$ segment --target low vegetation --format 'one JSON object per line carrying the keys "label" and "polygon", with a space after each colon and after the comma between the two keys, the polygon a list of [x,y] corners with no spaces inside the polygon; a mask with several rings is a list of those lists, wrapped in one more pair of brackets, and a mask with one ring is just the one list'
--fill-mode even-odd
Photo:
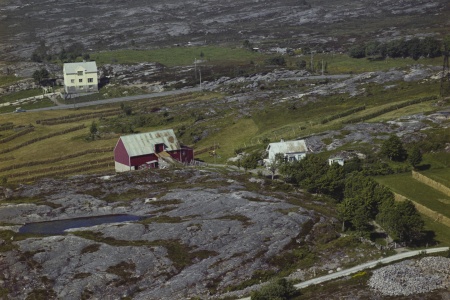
{"label": "low vegetation", "polygon": [[[408,82],[398,81],[388,83],[392,86],[387,90],[385,84],[364,83],[364,93],[353,96],[347,93],[322,96],[317,94],[307,100],[282,98],[287,94],[302,94],[314,86],[326,86],[331,80],[281,81],[257,83],[260,91],[271,96],[259,98],[258,92],[249,100],[233,100],[232,95],[245,93],[246,84],[236,83],[225,87],[219,92],[203,91],[65,111],[28,112],[20,115],[3,115],[0,127],[0,176],[3,185],[31,181],[50,176],[63,176],[89,172],[113,172],[112,151],[119,135],[169,128],[173,128],[182,142],[195,148],[198,158],[206,162],[223,163],[237,154],[244,154],[235,164],[243,170],[258,168],[268,142],[316,134],[331,129],[341,129],[344,124],[385,120],[417,112],[432,112],[436,110],[438,81]],[[279,170],[285,183],[264,178],[264,184],[275,190],[295,191],[299,188],[317,196],[306,196],[299,205],[327,215],[338,215],[349,238],[337,238],[336,233],[341,226],[337,224],[332,228],[315,228],[321,239],[316,241],[319,246],[315,251],[302,247],[295,247],[270,260],[271,269],[254,273],[253,277],[233,288],[238,289],[276,277],[285,276],[299,268],[306,269],[315,265],[321,258],[319,251],[327,252],[336,247],[362,247],[353,243],[354,236],[373,237],[373,221],[377,222],[397,241],[403,241],[412,246],[448,242],[443,228],[431,220],[420,216],[411,202],[394,202],[392,193],[377,182],[387,184],[392,190],[447,216],[445,198],[418,184],[412,184],[409,171],[414,168],[445,184],[448,182],[448,161],[442,152],[449,140],[448,131],[433,127],[424,133],[429,137],[417,143],[416,152],[409,145],[403,145],[395,135],[383,142],[379,141],[382,150],[376,156],[361,145],[351,145],[365,150],[369,157],[366,161],[351,160],[342,167],[335,165],[329,166],[326,160],[328,154],[312,155],[299,162],[273,165],[273,177]],[[89,53],[89,58],[96,60],[99,65],[124,63],[156,62],[168,68],[193,65],[194,61],[204,68],[204,78],[215,79],[223,75],[244,76],[281,67],[293,70],[308,70],[316,74],[321,72],[322,65],[309,65],[309,55],[291,56],[268,55],[241,48],[207,47],[178,47],[156,50],[124,50]],[[98,251],[102,243],[117,246],[165,247],[178,272],[194,260],[217,255],[213,252],[193,249],[177,241],[129,241],[112,239],[93,232],[84,231],[71,233],[96,242],[80,250],[83,255]],[[316,61],[323,61],[325,74],[387,70],[393,67],[403,68],[415,62],[415,58],[372,60],[353,59],[345,55],[316,54]],[[70,104],[119,96],[145,93],[141,88],[110,85],[101,89],[100,94],[66,101]],[[265,299],[266,295],[292,298],[288,282],[277,281],[251,296],[256,299]],[[100,191],[91,191],[107,202],[128,202],[134,199],[147,197],[147,191],[131,190],[125,193],[103,195]],[[57,56],[39,53],[40,59],[58,62],[80,60],[86,53],[75,48]],[[133,267],[124,262],[107,271],[118,276],[117,285],[127,281]],[[163,214],[140,221],[145,225],[152,223],[181,223],[184,219]],[[0,103],[37,94],[37,89],[1,97]],[[250,224],[248,218],[239,214],[223,216],[222,219],[239,221],[245,226]],[[161,206],[161,213],[168,211],[168,205],[182,203],[178,200],[166,201],[153,201],[152,205]],[[40,199],[9,199],[6,203],[29,203],[48,204]],[[429,56],[418,61],[430,65],[439,65],[442,60]],[[2,251],[11,251],[15,244],[7,242],[0,247]],[[6,84],[15,82],[14,78],[7,77],[0,80]],[[214,292],[218,283],[210,282],[210,290]],[[287,200],[298,205],[296,198]],[[164,184],[160,184],[161,191],[168,187]],[[255,183],[251,188],[258,189],[260,185]],[[181,181],[179,187],[190,185]],[[84,278],[89,275],[80,274],[77,278]],[[6,238],[13,233],[3,232]],[[375,181],[367,176],[377,176]],[[211,187],[221,183],[212,182]],[[427,165],[433,166],[425,171]]]}

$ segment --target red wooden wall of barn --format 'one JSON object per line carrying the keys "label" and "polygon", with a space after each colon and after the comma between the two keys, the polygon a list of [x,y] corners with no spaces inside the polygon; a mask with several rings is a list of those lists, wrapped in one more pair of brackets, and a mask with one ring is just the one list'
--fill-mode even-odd
{"label": "red wooden wall of barn", "polygon": [[181,150],[179,150],[168,152],[171,156],[174,159],[183,163],[191,163],[189,162],[193,161],[194,157],[193,149],[185,146],[182,146]]}
{"label": "red wooden wall of barn", "polygon": [[[133,157],[130,158],[121,139],[119,139],[114,150],[114,157],[115,161],[128,166],[134,166],[136,167],[144,164],[150,161],[158,160],[157,154],[151,154]],[[194,159],[194,153],[193,149],[185,146],[182,146],[181,150],[177,150],[168,152],[174,159],[183,163],[191,163]]]}
{"label": "red wooden wall of barn", "polygon": [[158,160],[158,157],[154,154],[150,154],[146,155],[139,156],[133,157],[131,157],[131,166],[136,166],[136,167],[144,164],[150,161]]}
{"label": "red wooden wall of barn", "polygon": [[114,150],[114,160],[118,162],[125,165],[129,165],[129,156],[121,139],[119,139]]}

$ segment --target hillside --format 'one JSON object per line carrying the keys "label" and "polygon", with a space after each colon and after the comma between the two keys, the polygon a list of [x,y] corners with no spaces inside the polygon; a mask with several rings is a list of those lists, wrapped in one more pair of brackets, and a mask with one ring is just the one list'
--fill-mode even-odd
{"label": "hillside", "polygon": [[72,0],[61,2],[48,0],[40,1],[2,0],[0,14],[0,52],[3,59],[29,58],[34,50],[42,41],[56,53],[76,42],[82,42],[87,48],[95,51],[134,47],[141,48],[194,44],[240,44],[247,39],[262,47],[310,47],[334,50],[345,49],[355,41],[371,39],[375,37],[381,40],[413,35],[422,36],[430,34],[447,34],[447,15],[450,9],[448,2],[443,0],[394,2],[390,1],[349,0],[329,1],[316,0],[300,1],[285,0],[269,1],[246,0],[237,2],[233,1],[152,1],[151,5],[146,1],[141,0],[123,1],[112,0],[94,1],[76,1]]}
{"label": "hillside", "polygon": [[[450,3],[442,0],[421,1],[315,0],[167,1],[119,0],[42,1],[0,0],[0,299],[18,299],[233,299],[246,296],[273,280],[285,277],[297,283],[410,249],[450,245],[449,227],[450,109],[449,103],[450,81],[445,81],[441,92],[444,41],[448,34]],[[418,259],[375,271],[365,271],[325,284],[308,287],[289,299],[379,299],[382,286],[398,299],[447,299],[449,283],[426,277]],[[113,152],[119,136],[172,128],[181,143],[194,148],[196,164],[115,174]],[[53,94],[40,100],[43,85],[54,92],[62,91],[62,63],[95,59],[101,79],[99,93],[67,98]],[[304,166],[281,162],[273,173],[262,164],[269,143],[303,138],[311,151]],[[402,159],[393,159],[384,150],[385,142],[398,137]],[[344,166],[328,165],[328,157],[347,157]],[[375,40],[365,45],[359,60],[347,50]],[[403,279],[413,282],[400,293],[392,292]],[[50,76],[40,81],[32,75],[44,68]],[[412,164],[406,156],[417,150],[421,161]],[[411,57],[413,47],[420,47],[420,54]],[[368,46],[377,45],[377,52],[368,53]],[[387,48],[399,54],[390,57]],[[417,279],[425,286],[417,289]],[[411,226],[396,226],[411,221]]]}

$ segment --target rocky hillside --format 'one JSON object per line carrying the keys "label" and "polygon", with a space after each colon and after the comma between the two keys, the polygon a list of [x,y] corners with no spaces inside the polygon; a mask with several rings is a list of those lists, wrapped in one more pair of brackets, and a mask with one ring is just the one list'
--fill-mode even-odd
{"label": "rocky hillside", "polygon": [[100,50],[120,48],[195,44],[240,43],[247,39],[261,45],[270,44],[275,40],[283,40],[283,46],[311,46],[336,49],[357,39],[375,37],[379,39],[402,36],[441,33],[445,34],[447,21],[445,17],[449,9],[447,2],[442,0],[393,2],[393,1],[344,0],[334,1],[310,0],[295,1],[291,0],[263,1],[257,0],[229,1],[205,1],[201,0],[179,1],[166,1],[158,0],[150,2],[141,0],[122,1],[116,0],[88,1],[84,0],[78,1],[70,0],[62,2],[50,0],[38,1],[2,0],[0,12],[0,48],[3,58],[29,58],[33,51],[42,40],[51,48],[56,51],[75,42],[82,42],[87,48]]}
{"label": "rocky hillside", "polygon": [[[283,192],[269,181],[248,177],[239,172],[231,171],[221,172],[205,170],[187,169],[183,170],[149,171],[102,177],[77,176],[65,181],[47,179],[34,185],[22,185],[14,190],[7,191],[0,207],[0,219],[2,226],[0,232],[0,281],[11,299],[22,299],[28,296],[45,295],[50,298],[67,299],[106,298],[119,295],[136,299],[186,299],[192,296],[211,298],[226,291],[246,287],[242,283],[258,274],[273,274],[279,271],[283,257],[294,257],[291,249],[303,249],[304,257],[295,259],[305,266],[294,278],[302,278],[313,275],[310,267],[314,264],[317,270],[335,268],[356,258],[350,252],[357,251],[359,257],[369,257],[377,251],[369,248],[332,250],[316,251],[317,246],[338,238],[332,224],[337,222],[332,209],[297,191]],[[140,221],[132,222],[103,224],[87,228],[72,229],[66,234],[48,235],[20,235],[16,233],[23,223],[48,221],[117,214],[130,214],[144,217]],[[316,206],[323,214],[311,209]]]}

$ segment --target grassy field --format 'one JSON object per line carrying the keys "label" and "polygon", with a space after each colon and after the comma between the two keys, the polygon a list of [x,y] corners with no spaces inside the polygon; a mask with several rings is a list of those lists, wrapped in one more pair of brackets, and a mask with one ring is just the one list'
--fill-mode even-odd
{"label": "grassy field", "polygon": [[42,90],[40,89],[29,89],[31,90],[26,90],[7,95],[1,96],[0,97],[0,103],[11,102],[21,99],[35,96],[42,95]]}
{"label": "grassy field", "polygon": [[450,239],[449,228],[434,220],[422,214],[421,216],[425,223],[425,231],[429,231],[434,232],[434,238],[433,236],[434,241],[438,244],[435,246],[450,246]]}
{"label": "grassy field", "polygon": [[5,76],[0,76],[0,86],[6,86],[16,82],[20,81],[22,78],[11,75],[3,75]]}
{"label": "grassy field", "polygon": [[190,47],[176,47],[151,50],[121,50],[95,53],[91,55],[91,59],[96,61],[100,65],[115,63],[128,64],[133,64],[145,62],[155,62],[160,63],[169,67],[178,66],[193,65],[195,59],[214,63],[227,62],[229,65],[237,62],[243,62],[256,61],[264,59],[265,55],[240,48],[226,48],[214,46],[205,46],[201,47],[195,46]]}
{"label": "grassy field", "polygon": [[[143,116],[148,116],[148,111],[153,107],[167,107],[170,112],[167,117],[162,117],[163,113],[155,113],[153,124],[134,128],[135,132],[142,132],[168,128],[173,128],[177,133],[184,130],[185,134],[179,138],[184,143],[194,147],[196,151],[219,145],[218,154],[216,158],[209,156],[208,152],[196,157],[208,162],[225,163],[228,158],[235,156],[235,150],[240,148],[261,149],[265,147],[264,141],[277,141],[281,138],[293,138],[323,131],[323,130],[342,127],[341,118],[324,125],[320,124],[321,119],[335,112],[344,111],[360,103],[360,99],[341,96],[329,97],[320,101],[326,101],[327,106],[320,102],[310,103],[294,109],[289,103],[274,104],[256,101],[254,105],[258,105],[248,117],[238,117],[235,110],[231,109],[219,110],[220,115],[208,117],[210,107],[214,107],[214,102],[224,96],[216,93],[195,93],[189,95],[131,102],[135,119],[143,112]],[[84,129],[57,136],[22,147],[14,151],[0,155],[0,167],[38,159],[57,157],[87,149],[96,149],[108,147],[114,147],[118,135],[113,135],[106,139],[90,141],[85,139],[89,134],[89,127],[92,121],[100,122],[95,115],[81,121],[76,121],[65,124],[48,126],[36,124],[36,120],[60,117],[67,115],[85,113],[95,113],[107,109],[118,108],[117,116],[112,115],[103,119],[102,123],[116,118],[120,112],[120,104],[115,104],[84,109],[61,111],[49,111],[37,113],[28,112],[22,114],[5,115],[1,116],[1,123],[13,122],[16,127],[32,124],[35,128],[35,132],[20,137],[2,145],[2,148],[12,147],[25,142],[32,137],[44,136],[57,131],[84,124]],[[192,102],[207,103],[204,109],[199,105],[183,108],[184,104]],[[198,142],[193,141],[194,136],[201,135],[205,131],[209,132],[207,136]],[[55,162],[54,166],[76,163],[76,160]],[[94,159],[88,156],[79,158],[80,164]],[[23,172],[20,170],[0,172],[0,177],[16,172]],[[15,132],[11,130],[0,133],[2,137],[7,137]],[[45,166],[35,166],[29,169],[37,173]],[[108,156],[112,157],[112,152],[108,154],[103,153],[96,156],[102,159]],[[128,122],[126,118],[114,122]],[[388,102],[391,97],[387,97],[381,102]],[[374,103],[370,109],[378,109]],[[45,150],[49,148],[55,148],[52,152]],[[355,114],[366,114],[366,110]],[[409,92],[404,95],[409,97]]]}
{"label": "grassy field", "polygon": [[32,103],[21,104],[20,106],[10,106],[0,107],[0,113],[7,113],[14,112],[17,107],[21,107],[23,109],[27,110],[41,108],[46,107],[50,107],[55,105],[52,101],[47,98],[42,99],[36,100],[36,102]]}
{"label": "grassy field", "polygon": [[421,174],[422,174],[440,183],[441,183],[450,188],[450,169],[448,168],[444,168],[446,169],[438,169],[422,171]]}
{"label": "grassy field", "polygon": [[377,181],[393,190],[395,192],[402,195],[435,211],[440,213],[446,217],[450,217],[450,197],[412,178],[410,173],[404,173],[402,174],[398,174],[380,177],[376,178]]}
{"label": "grassy field", "polygon": [[[369,83],[357,88],[365,88],[365,93],[358,95],[338,94],[331,96],[314,96],[314,101],[305,101],[301,99],[294,101],[280,101],[280,91],[286,90],[292,93],[301,93],[309,89],[312,85],[319,87],[323,82],[318,81],[304,82],[280,81],[268,83],[264,87],[271,96],[242,103],[216,104],[216,101],[222,101],[226,95],[208,92],[196,93],[185,96],[167,97],[129,102],[133,109],[132,116],[122,116],[111,114],[99,120],[95,113],[115,107],[119,110],[120,104],[109,105],[76,110],[35,113],[28,112],[24,114],[2,115],[0,123],[13,122],[16,127],[31,124],[35,125],[35,131],[2,145],[5,149],[23,143],[32,137],[44,136],[63,129],[84,124],[84,129],[53,137],[20,148],[11,152],[0,155],[0,167],[15,163],[60,156],[86,149],[96,149],[114,146],[118,135],[133,132],[142,132],[168,128],[173,128],[183,143],[194,147],[196,151],[220,145],[217,157],[211,157],[208,152],[196,157],[208,162],[225,163],[229,157],[235,156],[235,150],[245,148],[249,150],[264,149],[265,143],[315,134],[332,129],[341,129],[345,121],[354,118],[360,118],[394,104],[435,94],[439,89],[439,81],[415,82],[390,82],[391,88],[386,90],[383,84]],[[181,65],[192,65],[195,59],[202,59],[209,63],[228,64],[232,66],[239,63],[253,61],[257,64],[264,61],[269,56],[239,48],[209,47],[175,47],[168,49],[146,50],[125,50],[96,53],[90,56],[100,64],[109,63],[113,60],[119,63],[137,63],[145,61],[156,61],[170,66]],[[339,73],[348,72],[341,66],[347,66],[355,72],[389,69],[393,66],[401,67],[418,62],[406,59],[381,61],[370,61],[363,59],[352,59],[345,55],[319,54],[315,58],[327,60],[330,73]],[[382,121],[407,114],[419,112],[430,112],[436,110],[433,101],[412,105],[380,115],[367,121]],[[129,95],[143,92],[138,88],[125,88],[111,84],[100,93],[76,101],[93,101],[104,97],[103,93],[108,93],[108,97],[120,97],[125,91]],[[46,125],[36,124],[36,120],[63,116],[77,113],[94,113],[91,117],[61,125]],[[86,140],[91,122],[96,121],[104,130],[117,133],[106,138],[90,141]],[[365,106],[365,110],[322,124],[323,119],[359,106]],[[3,97],[1,101],[28,96],[38,90],[19,93]],[[132,124],[132,131],[113,130],[109,127],[122,124]],[[423,59],[418,61],[427,64],[437,64],[438,60]],[[43,101],[32,105],[39,106],[54,105],[49,101]],[[13,130],[0,132],[2,138],[15,133]],[[94,160],[87,157],[79,157],[80,163]],[[38,172],[44,166],[34,166],[29,169]],[[289,65],[299,57],[287,57]],[[9,175],[12,171],[0,173],[0,177]],[[74,160],[54,164],[72,164]],[[97,156],[103,160],[107,155],[103,153]],[[44,151],[49,148],[55,148],[53,152]],[[24,105],[22,108],[29,109],[33,106]],[[158,112],[162,107],[166,112]],[[235,88],[239,91],[239,83]]]}
{"label": "grassy field", "polygon": [[[327,69],[330,74],[337,74],[350,73],[355,74],[364,72],[385,71],[395,68],[403,68],[418,64],[441,66],[442,64],[442,57],[434,58],[422,58],[416,61],[411,58],[376,60],[370,60],[366,58],[356,59],[350,57],[346,54],[318,54],[314,56],[314,61],[320,61],[322,60],[327,63]],[[308,55],[304,59],[308,61]]]}
{"label": "grassy field", "polygon": [[[422,164],[425,165],[430,165],[431,169],[434,170],[445,168],[450,168],[450,153],[440,152],[442,153],[428,153],[423,156],[423,160]],[[448,179],[447,175],[446,178]]]}

